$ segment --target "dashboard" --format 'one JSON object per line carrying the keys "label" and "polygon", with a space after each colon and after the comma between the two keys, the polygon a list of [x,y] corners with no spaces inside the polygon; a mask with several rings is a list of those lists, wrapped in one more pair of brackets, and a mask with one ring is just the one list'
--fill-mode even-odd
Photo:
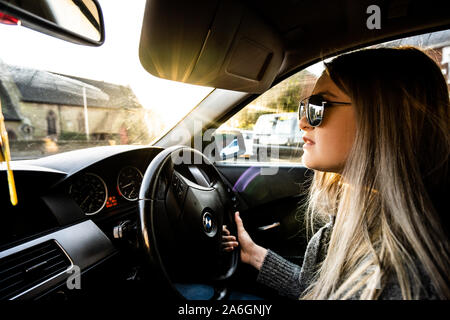
{"label": "dashboard", "polygon": [[[0,300],[33,299],[44,299],[55,300],[53,294],[61,293],[71,299],[77,290],[69,290],[66,284],[73,271],[80,270],[82,277],[82,300],[87,297],[85,289],[89,282],[94,288],[92,297],[119,292],[118,288],[122,286],[126,295],[140,290],[129,289],[130,281],[120,282],[142,276],[151,278],[151,287],[155,289],[157,281],[163,281],[163,277],[153,268],[142,268],[148,261],[143,258],[137,231],[139,214],[138,190],[148,167],[154,158],[164,149],[159,147],[127,146],[106,146],[68,152],[37,159],[12,162],[19,204],[11,206],[5,170],[0,167],[0,211],[3,229],[0,233]],[[304,167],[294,170],[288,166],[280,166],[278,175],[271,176],[260,176],[261,180],[251,188],[241,189],[242,176],[246,179],[261,169],[244,166],[229,166],[223,165],[220,172],[229,180],[230,185],[236,185],[235,206],[239,204],[239,210],[247,210],[252,205],[260,215],[261,208],[268,206],[267,216],[260,223],[273,222],[273,210],[279,210],[281,199],[291,199],[287,203],[296,208],[299,199],[291,196],[298,193],[297,181],[303,181],[306,172]],[[196,167],[182,166],[177,171],[191,182],[203,186],[201,179],[212,175],[195,172]],[[157,297],[159,293],[157,289],[150,291]],[[165,288],[166,283],[161,283],[158,288]],[[207,185],[212,181],[202,181]]]}
{"label": "dashboard", "polygon": [[[13,161],[12,166],[14,173],[18,198],[18,203],[15,207],[10,204],[5,170],[0,170],[0,194],[0,206],[4,229],[0,236],[0,299],[13,299],[34,297],[67,278],[66,267],[60,270],[50,264],[52,259],[60,259],[60,263],[66,263],[67,270],[79,267],[83,270],[117,253],[117,242],[121,236],[117,231],[125,222],[136,227],[138,216],[138,203],[139,191],[143,176],[149,164],[162,149],[157,147],[127,146],[106,146],[73,151],[34,160]],[[59,258],[53,257],[36,264],[25,259],[36,251],[38,257],[51,254],[44,250],[59,251]],[[47,265],[46,269],[53,270],[39,273],[34,270],[41,269],[41,264]],[[8,274],[9,270],[14,270],[14,274]]]}

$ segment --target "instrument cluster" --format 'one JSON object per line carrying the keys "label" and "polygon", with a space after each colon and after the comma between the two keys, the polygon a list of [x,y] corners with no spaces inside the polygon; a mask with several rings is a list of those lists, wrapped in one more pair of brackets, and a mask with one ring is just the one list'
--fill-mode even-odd
{"label": "instrument cluster", "polygon": [[68,189],[69,194],[80,207],[83,212],[87,215],[95,215],[106,209],[116,207],[121,202],[133,202],[138,200],[139,196],[139,192],[143,177],[142,172],[137,168],[133,166],[124,166],[118,173],[116,177],[104,176],[103,178],[99,173],[87,172],[83,173],[75,177],[71,182]]}

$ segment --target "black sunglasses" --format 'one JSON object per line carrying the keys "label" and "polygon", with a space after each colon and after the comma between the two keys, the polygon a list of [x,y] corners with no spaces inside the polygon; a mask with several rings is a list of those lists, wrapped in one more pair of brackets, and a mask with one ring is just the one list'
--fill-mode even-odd
{"label": "black sunglasses", "polygon": [[322,123],[324,112],[325,107],[328,107],[332,105],[351,105],[351,102],[344,102],[328,101],[324,99],[322,95],[316,94],[318,95],[313,95],[304,99],[300,101],[299,105],[298,114],[299,122],[305,115],[309,125],[316,127]]}

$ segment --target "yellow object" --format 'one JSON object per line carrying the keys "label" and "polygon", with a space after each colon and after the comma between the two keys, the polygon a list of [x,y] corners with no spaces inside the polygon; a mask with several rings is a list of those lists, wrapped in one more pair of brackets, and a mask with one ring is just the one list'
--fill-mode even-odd
{"label": "yellow object", "polygon": [[11,158],[10,153],[8,137],[4,121],[4,118],[1,107],[1,102],[0,105],[0,161],[5,162],[7,167],[7,176],[9,188],[10,198],[12,205],[14,206],[18,203],[17,195],[14,178],[10,165]]}

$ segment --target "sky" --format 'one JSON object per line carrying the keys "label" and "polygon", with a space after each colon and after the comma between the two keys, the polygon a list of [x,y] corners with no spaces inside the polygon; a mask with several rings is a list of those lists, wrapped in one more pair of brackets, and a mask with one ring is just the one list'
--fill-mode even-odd
{"label": "sky", "polygon": [[145,71],[139,61],[138,50],[141,26],[144,10],[145,0],[120,1],[106,0],[98,0],[103,12],[105,24],[105,43],[99,47],[92,47],[79,45],[45,35],[23,27],[16,26],[0,25],[0,59],[5,63],[55,72],[130,86],[140,102],[146,108],[150,108],[161,114],[165,121],[174,122],[188,112],[210,92],[212,88],[191,85],[157,78]]}

